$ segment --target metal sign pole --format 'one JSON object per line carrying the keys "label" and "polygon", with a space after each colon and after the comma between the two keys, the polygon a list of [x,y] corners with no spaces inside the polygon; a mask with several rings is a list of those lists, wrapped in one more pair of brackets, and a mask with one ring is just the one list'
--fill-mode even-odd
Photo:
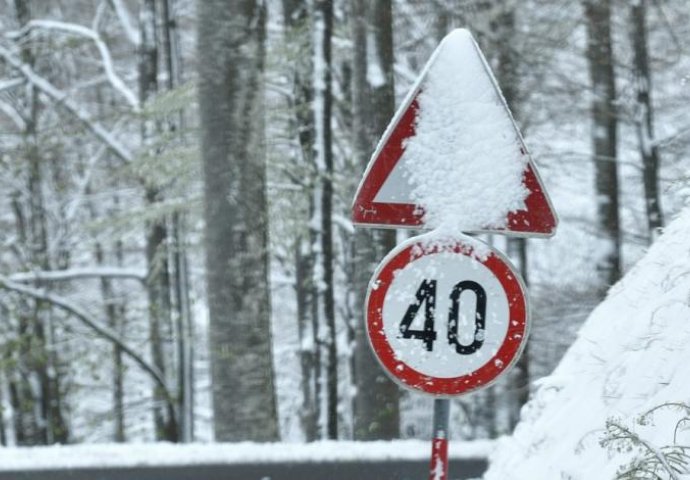
{"label": "metal sign pole", "polygon": [[432,449],[430,472],[430,480],[448,480],[448,457],[449,423],[450,403],[449,399],[434,399]]}

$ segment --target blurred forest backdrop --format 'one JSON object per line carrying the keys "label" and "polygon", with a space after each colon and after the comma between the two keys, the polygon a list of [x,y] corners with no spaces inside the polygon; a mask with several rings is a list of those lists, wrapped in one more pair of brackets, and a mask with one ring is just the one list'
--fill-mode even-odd
{"label": "blurred forest backdrop", "polygon": [[559,232],[552,240],[487,239],[512,257],[529,284],[533,305],[533,329],[527,354],[508,378],[490,389],[453,401],[453,436],[483,439],[510,432],[532,387],[551,370],[573,338],[580,322],[686,202],[690,161],[690,9],[686,0],[196,0],[0,0],[0,443],[10,445],[143,440],[194,441],[426,438],[430,429],[431,399],[399,391],[384,375],[369,352],[361,321],[366,285],[374,267],[391,247],[411,232],[354,229],[349,221],[350,200],[379,137],[439,40],[454,27],[470,28],[491,64],[561,217]]}

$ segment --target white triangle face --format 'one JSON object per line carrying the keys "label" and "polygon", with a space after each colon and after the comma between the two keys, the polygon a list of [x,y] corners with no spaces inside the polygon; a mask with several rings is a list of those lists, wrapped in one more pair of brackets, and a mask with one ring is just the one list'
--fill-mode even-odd
{"label": "white triangle face", "polygon": [[509,212],[524,207],[524,200],[528,193],[522,184],[522,177],[528,158],[522,154],[519,136],[508,110],[482,55],[470,33],[465,30],[455,30],[444,39],[428,63],[423,73],[416,98],[418,105],[414,136],[407,139],[404,153],[376,196],[376,201],[396,203],[412,203],[423,205],[429,222],[434,226],[449,223],[465,226],[487,225],[502,227]]}
{"label": "white triangle face", "polygon": [[507,231],[541,235],[553,233],[557,221],[516,125],[487,63],[472,36],[466,29],[452,32],[443,40],[428,62],[413,89],[396,113],[373,155],[356,196],[353,208],[353,220],[358,225],[446,227],[462,231]]}
{"label": "white triangle face", "polygon": [[405,156],[396,165],[396,167],[392,170],[373,201],[380,203],[407,204],[413,203],[412,198],[412,186],[405,177],[406,167],[404,164]]}

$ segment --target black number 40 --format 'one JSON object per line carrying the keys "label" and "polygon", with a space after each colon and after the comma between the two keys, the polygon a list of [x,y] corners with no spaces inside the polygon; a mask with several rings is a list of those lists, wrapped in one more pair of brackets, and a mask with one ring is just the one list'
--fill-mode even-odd
{"label": "black number 40", "polygon": [[[486,293],[483,287],[474,281],[467,280],[458,283],[454,286],[450,295],[451,305],[448,317],[448,341],[450,345],[454,345],[457,354],[471,355],[482,347],[484,340],[484,336],[486,309]],[[437,338],[437,334],[434,328],[437,282],[436,280],[423,280],[416,292],[416,301],[409,306],[400,324],[399,328],[403,338],[408,339],[418,339],[423,341],[428,352],[432,351],[434,342]],[[474,341],[468,345],[462,345],[459,341],[457,334],[461,297],[466,290],[474,293],[476,298],[476,309],[474,317],[475,324]],[[413,321],[422,305],[424,305],[424,321],[423,330],[409,328]]]}

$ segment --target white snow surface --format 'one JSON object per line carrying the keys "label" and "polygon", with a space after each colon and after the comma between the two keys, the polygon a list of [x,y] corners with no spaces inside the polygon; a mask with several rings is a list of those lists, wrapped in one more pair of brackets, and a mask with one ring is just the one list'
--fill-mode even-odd
{"label": "white snow surface", "polygon": [[401,160],[405,177],[412,187],[412,198],[425,210],[425,221],[428,227],[454,231],[467,231],[483,227],[496,228],[505,227],[507,214],[524,208],[524,200],[529,193],[521,181],[528,157],[521,153],[522,140],[495,80],[479,48],[468,30],[456,29],[446,36],[428,62],[422,74],[418,97],[419,107],[416,122],[416,135],[407,139]]}
{"label": "white snow surface", "polygon": [[[592,313],[581,329],[576,340],[552,375],[538,382],[538,390],[522,411],[521,420],[512,436],[501,439],[490,461],[485,480],[574,480],[613,479],[618,468],[628,463],[637,452],[618,452],[600,445],[607,419],[612,419],[631,430],[656,451],[668,445],[690,445],[690,424],[681,421],[689,412],[666,406],[658,409],[642,425],[640,417],[655,407],[672,402],[690,404],[690,261],[690,208],[686,208],[629,273],[611,289],[606,299]],[[677,437],[674,444],[674,431],[678,424]]]}
{"label": "white snow surface", "polygon": [[[69,469],[105,467],[166,466],[185,465],[298,462],[403,460],[422,460],[430,458],[431,448],[430,442],[418,440],[397,440],[393,441],[359,442],[349,441],[325,441],[310,443],[255,443],[249,442],[233,443],[185,444],[155,443],[121,444],[86,444],[67,446],[0,448],[0,471],[55,469]],[[449,442],[449,458],[486,458],[495,442],[484,440],[469,442]]]}

